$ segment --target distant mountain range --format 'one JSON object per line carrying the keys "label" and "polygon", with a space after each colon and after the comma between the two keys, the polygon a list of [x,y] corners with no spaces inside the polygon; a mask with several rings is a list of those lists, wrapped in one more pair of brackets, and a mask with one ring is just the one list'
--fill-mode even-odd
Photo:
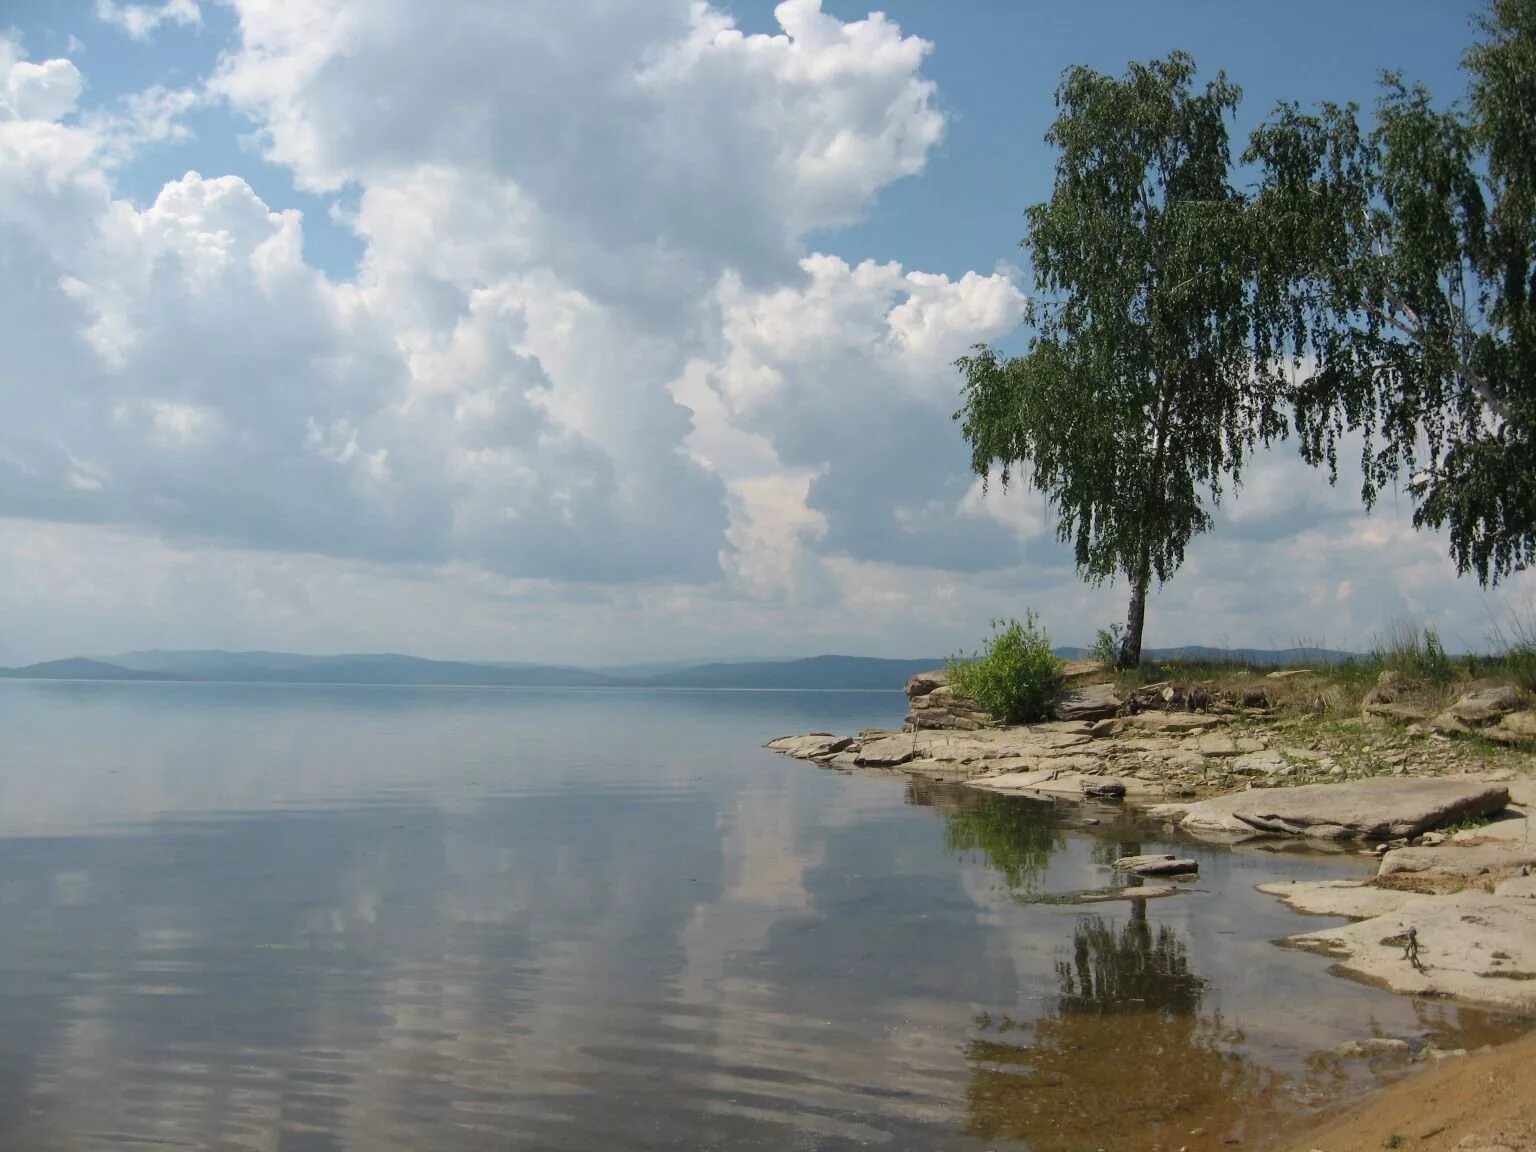
{"label": "distant mountain range", "polygon": [[0,677],[32,679],[174,681],[307,684],[620,688],[624,687],[766,689],[900,689],[911,675],[943,664],[942,657],[900,660],[829,655],[802,659],[719,662],[685,661],[592,669],[568,666],[493,662],[440,661],[398,654],[306,655],[280,652],[168,651],[152,650],[92,658],[79,657],[0,670]]}
{"label": "distant mountain range", "polygon": [[[94,658],[77,657],[0,670],[0,678],[69,680],[180,681],[299,684],[619,688],[628,687],[712,689],[850,689],[899,690],[912,675],[943,665],[943,658],[897,659],[828,655],[799,659],[698,662],[679,661],[592,669],[568,666],[495,662],[440,661],[398,654],[307,655],[281,652],[170,651],[150,650]],[[1261,666],[1340,663],[1351,654],[1333,650],[1305,648],[1278,650],[1191,647],[1145,650],[1144,660],[1234,660]],[[1084,648],[1058,648],[1057,655],[1078,659],[1089,654]]]}

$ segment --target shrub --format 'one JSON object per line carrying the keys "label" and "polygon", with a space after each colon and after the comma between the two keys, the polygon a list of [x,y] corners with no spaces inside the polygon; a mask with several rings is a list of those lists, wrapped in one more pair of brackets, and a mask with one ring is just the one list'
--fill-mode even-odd
{"label": "shrub", "polygon": [[1121,645],[1125,630],[1124,626],[1114,622],[1106,629],[1100,629],[1092,649],[1093,660],[1109,668],[1116,668],[1119,663]]}
{"label": "shrub", "polygon": [[1038,627],[1036,613],[1028,612],[1024,623],[1014,620],[993,620],[993,635],[983,651],[972,657],[958,656],[948,661],[949,683],[955,693],[975,699],[994,717],[1008,723],[1027,722],[1043,718],[1051,701],[1061,687],[1063,662],[1052,653],[1048,636]]}
{"label": "shrub", "polygon": [[1496,624],[1493,637],[1495,650],[1501,655],[1505,673],[1524,691],[1536,691],[1536,626],[1528,612],[1510,609],[1508,629]]}
{"label": "shrub", "polygon": [[1436,630],[1432,628],[1421,628],[1411,622],[1395,621],[1385,644],[1379,642],[1373,655],[1385,669],[1395,672],[1405,681],[1444,685],[1455,679],[1456,669],[1454,663],[1445,650]]}

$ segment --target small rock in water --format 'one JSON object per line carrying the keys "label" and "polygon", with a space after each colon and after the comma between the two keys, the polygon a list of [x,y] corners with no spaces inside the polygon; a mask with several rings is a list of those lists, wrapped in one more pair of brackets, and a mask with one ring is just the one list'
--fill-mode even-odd
{"label": "small rock in water", "polygon": [[1192,859],[1180,858],[1170,854],[1150,854],[1119,858],[1112,866],[1117,870],[1129,872],[1136,875],[1173,875],[1192,874],[1198,872],[1198,863]]}
{"label": "small rock in water", "polygon": [[1123,797],[1126,792],[1126,785],[1122,780],[1111,777],[1091,777],[1085,776],[1080,781],[1081,790],[1085,796],[1094,797]]}

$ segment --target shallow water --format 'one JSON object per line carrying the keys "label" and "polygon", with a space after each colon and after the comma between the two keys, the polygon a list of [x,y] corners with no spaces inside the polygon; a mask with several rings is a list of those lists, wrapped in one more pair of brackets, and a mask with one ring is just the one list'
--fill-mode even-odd
{"label": "shallow water", "polygon": [[1123,851],[1159,851],[1166,842],[1117,819],[1077,831],[1050,805],[817,769],[760,749],[775,734],[895,724],[905,703],[898,694],[496,690],[0,682],[0,1149],[46,1150],[150,1147],[288,1150],[712,1148],[1224,1148],[1261,1145],[1303,1115],[1393,1070],[1320,1058],[1340,1042],[1374,1034],[1432,1037],[1446,1047],[1503,1037],[1508,1022],[1354,985],[1329,974],[1327,961],[1270,943],[1313,922],[1252,891],[1262,880],[1359,874],[1360,860],[1198,848],[1200,881],[1173,899],[1078,906],[1051,897],[1116,883],[1105,864]]}

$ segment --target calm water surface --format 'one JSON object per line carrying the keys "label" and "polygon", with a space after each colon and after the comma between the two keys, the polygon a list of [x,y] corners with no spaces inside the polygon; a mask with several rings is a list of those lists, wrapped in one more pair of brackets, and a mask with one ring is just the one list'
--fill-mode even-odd
{"label": "calm water surface", "polygon": [[1175,899],[1081,906],[1050,897],[1116,883],[1105,864],[1125,850],[1159,850],[1165,843],[1120,821],[1072,831],[1052,806],[822,770],[761,751],[763,741],[786,732],[895,724],[905,703],[898,694],[537,691],[0,682],[0,1149],[157,1148],[296,1150],[1027,1148],[1043,1150],[1259,1146],[1295,1118],[1388,1070],[1328,1062],[1317,1053],[1371,1033],[1438,1037],[1443,1045],[1498,1039],[1509,1023],[1357,987],[1328,974],[1326,962],[1269,943],[1310,923],[1251,890],[1265,879],[1358,874],[1358,861],[1201,849],[1198,889]]}

